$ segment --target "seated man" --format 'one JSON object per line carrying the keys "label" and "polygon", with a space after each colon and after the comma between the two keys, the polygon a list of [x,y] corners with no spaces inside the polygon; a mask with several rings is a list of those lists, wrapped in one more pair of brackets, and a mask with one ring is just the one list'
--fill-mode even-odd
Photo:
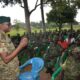
{"label": "seated man", "polygon": [[62,65],[62,67],[64,71],[64,80],[79,80],[80,76],[80,51],[79,47],[75,44],[71,46],[72,48],[72,50],[69,54],[67,60],[66,58],[66,62]]}

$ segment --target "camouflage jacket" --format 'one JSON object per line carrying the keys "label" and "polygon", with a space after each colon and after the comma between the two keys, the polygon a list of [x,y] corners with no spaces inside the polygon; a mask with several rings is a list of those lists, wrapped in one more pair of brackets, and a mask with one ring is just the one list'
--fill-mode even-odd
{"label": "camouflage jacket", "polygon": [[[14,77],[17,75],[17,73],[19,73],[18,69],[19,69],[18,66],[19,66],[18,58],[16,57],[14,59],[12,59],[12,61],[9,62],[8,64],[6,64],[3,61],[0,56],[0,80],[12,80],[12,78],[15,79],[15,78],[13,78]],[[11,41],[8,37],[3,31],[0,31],[0,52],[3,52],[3,51],[6,52],[7,54],[11,54],[15,48],[12,42]],[[12,78],[11,77],[12,77]]]}
{"label": "camouflage jacket", "polygon": [[[80,75],[80,50],[76,45],[77,51],[76,52],[72,51],[70,54],[69,52],[70,56],[68,56],[68,59],[67,57],[66,62],[64,70],[64,80],[78,80],[78,78]],[[74,51],[74,48],[73,49]]]}
{"label": "camouflage jacket", "polygon": [[63,48],[57,44],[55,45],[53,42],[50,47],[46,53],[45,53],[43,57],[45,62],[45,66],[51,67],[55,67],[54,66],[56,63],[58,57],[61,56],[61,51],[62,53]]}

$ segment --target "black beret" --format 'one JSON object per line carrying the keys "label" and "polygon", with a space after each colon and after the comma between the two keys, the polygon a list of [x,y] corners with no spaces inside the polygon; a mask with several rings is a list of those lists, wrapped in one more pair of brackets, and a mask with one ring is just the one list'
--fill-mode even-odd
{"label": "black beret", "polygon": [[2,16],[0,16],[0,24],[5,22],[9,22],[10,24],[10,17]]}

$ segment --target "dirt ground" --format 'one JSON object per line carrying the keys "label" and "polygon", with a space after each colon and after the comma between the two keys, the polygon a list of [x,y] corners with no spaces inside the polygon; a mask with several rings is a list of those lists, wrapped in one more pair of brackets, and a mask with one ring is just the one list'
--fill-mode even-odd
{"label": "dirt ground", "polygon": [[51,80],[51,77],[49,73],[46,73],[46,69],[43,69],[40,74],[40,80]]}
{"label": "dirt ground", "polygon": [[[46,69],[44,68],[40,73],[40,80],[51,80],[51,77],[49,73],[46,73]],[[30,65],[25,68],[26,71],[30,71],[32,66]]]}

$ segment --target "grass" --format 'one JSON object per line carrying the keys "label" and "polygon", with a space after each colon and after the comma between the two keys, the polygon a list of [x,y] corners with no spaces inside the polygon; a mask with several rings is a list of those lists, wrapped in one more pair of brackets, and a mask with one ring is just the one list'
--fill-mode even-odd
{"label": "grass", "polygon": [[[14,36],[18,34],[19,33],[21,37],[25,32],[26,34],[27,30],[22,28],[21,28],[18,30],[17,30],[14,28],[12,28],[10,32],[6,34],[11,34],[9,35]],[[44,31],[42,29],[34,28],[32,28],[32,32],[40,32],[40,30]],[[57,29],[58,31],[58,27],[56,28],[49,28],[45,30],[47,31],[55,31]],[[73,26],[73,29],[76,30],[80,30],[80,25],[76,26]],[[62,28],[63,31],[65,29],[69,30],[70,28],[70,26],[64,26],[66,27]]]}
{"label": "grass", "polygon": [[18,30],[14,29],[10,29],[12,30],[6,34],[10,34],[10,36],[14,36],[18,34],[19,33],[21,37],[26,31],[26,30],[21,28]]}

